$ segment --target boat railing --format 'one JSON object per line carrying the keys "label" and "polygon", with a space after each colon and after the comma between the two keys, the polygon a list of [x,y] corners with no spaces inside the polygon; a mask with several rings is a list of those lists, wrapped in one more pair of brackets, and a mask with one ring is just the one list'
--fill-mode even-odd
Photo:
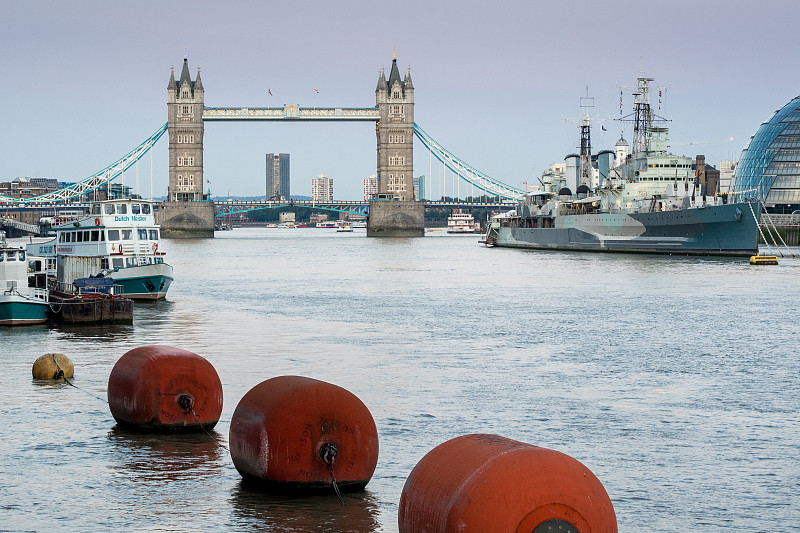
{"label": "boat railing", "polygon": [[33,288],[32,293],[33,297],[39,299],[47,301],[49,298],[49,290],[45,288]]}

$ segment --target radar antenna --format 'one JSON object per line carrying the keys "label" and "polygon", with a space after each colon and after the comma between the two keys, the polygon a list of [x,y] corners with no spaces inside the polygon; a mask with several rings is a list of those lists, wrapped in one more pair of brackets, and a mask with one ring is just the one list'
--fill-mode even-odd
{"label": "radar antenna", "polygon": [[[633,122],[634,128],[631,149],[633,155],[641,152],[645,152],[649,151],[649,138],[653,128],[653,123],[657,121],[664,122],[668,120],[653,112],[650,102],[651,83],[655,79],[641,75],[637,80],[637,86],[632,93],[634,97],[634,109],[633,113],[619,119],[620,121]],[[659,110],[661,102],[661,88],[659,88]]]}

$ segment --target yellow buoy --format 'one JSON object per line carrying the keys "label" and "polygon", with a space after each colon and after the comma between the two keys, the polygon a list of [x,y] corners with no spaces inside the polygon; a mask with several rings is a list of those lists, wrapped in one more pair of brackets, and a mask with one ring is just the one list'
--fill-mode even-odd
{"label": "yellow buoy", "polygon": [[778,260],[777,256],[771,255],[756,255],[749,258],[750,265],[778,265]]}
{"label": "yellow buoy", "polygon": [[34,363],[32,369],[32,374],[34,379],[52,380],[64,378],[72,378],[74,375],[74,367],[72,362],[68,357],[63,354],[57,353],[48,353],[38,358]]}

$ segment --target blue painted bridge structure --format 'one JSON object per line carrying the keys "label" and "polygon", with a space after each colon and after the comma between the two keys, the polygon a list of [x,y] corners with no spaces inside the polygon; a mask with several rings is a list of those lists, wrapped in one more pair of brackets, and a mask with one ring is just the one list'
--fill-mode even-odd
{"label": "blue painted bridge structure", "polygon": [[[249,201],[227,200],[227,201],[214,201],[215,217],[221,217],[266,209],[301,207],[345,213],[369,217],[369,203],[365,201],[345,201],[325,203],[316,202],[309,200],[267,200]],[[461,208],[475,208],[512,209],[515,205],[515,201],[499,199],[495,201],[474,202],[436,201],[425,201],[425,208],[440,208],[444,209]]]}

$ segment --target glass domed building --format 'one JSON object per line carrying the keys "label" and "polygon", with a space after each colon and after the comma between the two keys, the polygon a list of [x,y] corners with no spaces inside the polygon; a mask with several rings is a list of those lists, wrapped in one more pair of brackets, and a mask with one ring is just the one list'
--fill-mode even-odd
{"label": "glass domed building", "polygon": [[761,197],[768,212],[789,213],[800,208],[800,95],[775,113],[770,120],[762,124],[752,137],[742,153],[735,172],[731,189],[737,200]]}

